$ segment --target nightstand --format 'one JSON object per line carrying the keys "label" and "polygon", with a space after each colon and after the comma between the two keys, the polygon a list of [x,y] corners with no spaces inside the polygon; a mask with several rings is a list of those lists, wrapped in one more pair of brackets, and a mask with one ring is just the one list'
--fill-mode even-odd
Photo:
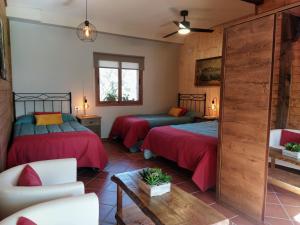
{"label": "nightstand", "polygon": [[194,117],[194,122],[202,122],[213,121],[218,119],[218,117],[212,116],[205,116],[201,117],[198,116]]}
{"label": "nightstand", "polygon": [[96,115],[77,115],[76,117],[79,123],[80,123],[84,126],[91,130],[95,133],[100,137],[101,137],[101,117]]}

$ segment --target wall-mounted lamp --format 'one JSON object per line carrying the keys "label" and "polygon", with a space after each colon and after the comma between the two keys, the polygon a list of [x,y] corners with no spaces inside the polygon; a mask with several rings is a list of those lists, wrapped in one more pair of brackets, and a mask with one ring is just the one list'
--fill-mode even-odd
{"label": "wall-mounted lamp", "polygon": [[84,96],[83,99],[83,107],[84,115],[86,115],[86,111],[89,107],[88,102],[86,96]]}
{"label": "wall-mounted lamp", "polygon": [[218,98],[214,97],[211,102],[211,108],[212,114],[211,112],[212,115],[210,116],[216,116],[217,108],[217,99]]}

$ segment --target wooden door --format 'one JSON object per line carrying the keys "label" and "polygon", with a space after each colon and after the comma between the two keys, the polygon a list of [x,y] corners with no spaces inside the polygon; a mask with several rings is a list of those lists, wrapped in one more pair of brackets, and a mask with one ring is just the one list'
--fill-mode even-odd
{"label": "wooden door", "polygon": [[274,15],[265,17],[230,27],[225,30],[224,37],[225,43],[224,48],[223,79],[221,96],[222,100],[222,105],[220,135],[218,177],[218,199],[222,202],[250,216],[258,221],[262,220],[264,213],[267,173],[267,162],[270,113],[270,103],[273,57],[274,21]]}

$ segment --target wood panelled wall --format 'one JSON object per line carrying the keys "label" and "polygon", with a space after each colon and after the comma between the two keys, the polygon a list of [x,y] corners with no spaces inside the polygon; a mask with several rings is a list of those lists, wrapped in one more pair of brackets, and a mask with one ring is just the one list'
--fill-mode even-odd
{"label": "wood panelled wall", "polygon": [[0,79],[0,171],[2,171],[5,167],[7,150],[11,132],[12,124],[12,85],[11,68],[10,57],[9,34],[9,29],[8,22],[5,11],[5,5],[4,0],[0,0],[0,16],[3,22],[4,30],[5,52],[5,56],[6,54],[5,60],[7,71],[7,80]]}
{"label": "wood panelled wall", "polygon": [[[195,87],[194,83],[195,75],[195,63],[197,59],[201,59],[219,56],[223,55],[222,54],[223,32],[223,27],[219,26],[214,28],[214,32],[205,34],[206,33],[193,33],[187,36],[184,43],[181,48],[179,66],[179,93],[207,93],[207,110],[213,98],[217,96],[217,104],[219,103],[220,97],[220,87]],[[219,106],[217,106],[217,111],[219,111]]]}
{"label": "wood panelled wall", "polygon": [[300,2],[299,0],[264,0],[264,2],[263,4],[256,7],[256,10],[257,14],[263,13],[271,10],[286,6],[293,3]]}
{"label": "wood panelled wall", "polygon": [[276,19],[276,27],[275,38],[274,59],[273,73],[272,90],[272,98],[271,117],[270,126],[271,130],[276,128],[277,118],[278,109],[279,93],[279,81],[280,71],[281,41],[282,21],[282,15],[280,14],[279,13]]}
{"label": "wood panelled wall", "polygon": [[[288,111],[285,128],[300,129],[300,52],[300,40],[292,42],[290,52],[292,60],[291,65],[291,77],[289,95],[289,102]],[[282,21],[283,13],[277,13],[276,18],[277,22],[276,23],[275,44],[274,61],[273,80],[272,93],[272,104],[271,125],[271,129],[281,128],[277,126],[278,114],[278,110],[280,106],[279,101],[279,86],[280,80],[279,82],[280,72],[280,60],[281,60],[280,56],[283,54],[281,48]]]}
{"label": "wood panelled wall", "polygon": [[257,221],[261,221],[264,215],[267,169],[267,163],[270,109],[271,97],[273,54],[274,15],[265,17],[230,27],[225,30],[225,45],[223,54],[224,60],[222,94],[221,120],[219,145],[218,194],[218,199],[225,204],[229,205],[245,214],[250,215]]}
{"label": "wood panelled wall", "polygon": [[291,78],[290,96],[289,107],[289,111],[288,115],[287,128],[296,129],[300,129],[300,40],[296,40],[298,41],[292,43],[292,48],[291,46],[292,51]]}

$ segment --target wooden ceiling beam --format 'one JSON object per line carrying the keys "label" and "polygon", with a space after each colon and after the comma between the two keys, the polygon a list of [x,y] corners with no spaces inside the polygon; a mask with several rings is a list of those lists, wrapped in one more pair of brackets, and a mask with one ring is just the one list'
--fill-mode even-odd
{"label": "wooden ceiling beam", "polygon": [[242,1],[250,3],[257,5],[259,5],[263,4],[264,0],[240,0]]}

